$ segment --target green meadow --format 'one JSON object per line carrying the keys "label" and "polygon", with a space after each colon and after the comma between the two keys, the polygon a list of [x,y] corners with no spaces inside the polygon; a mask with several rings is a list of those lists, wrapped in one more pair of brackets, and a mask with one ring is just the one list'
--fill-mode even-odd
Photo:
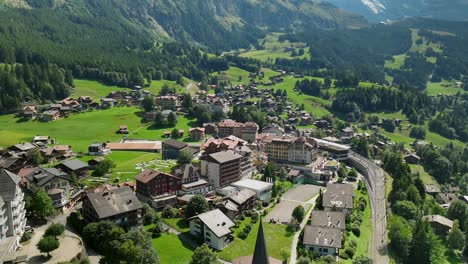
{"label": "green meadow", "polygon": [[122,135],[116,133],[120,125],[127,125],[131,134],[126,137],[131,138],[158,140],[163,139],[164,132],[176,128],[185,130],[184,136],[181,140],[189,141],[188,136],[188,129],[195,125],[195,121],[179,115],[177,126],[157,127],[151,123],[144,123],[142,120],[142,112],[140,108],[136,107],[115,107],[107,110],[96,110],[80,113],[51,122],[29,121],[23,121],[17,118],[13,115],[6,115],[0,116],[0,145],[5,147],[22,142],[30,142],[35,135],[48,135],[55,139],[57,144],[66,144],[71,145],[76,152],[87,152],[87,147],[94,142],[115,142],[121,139]]}

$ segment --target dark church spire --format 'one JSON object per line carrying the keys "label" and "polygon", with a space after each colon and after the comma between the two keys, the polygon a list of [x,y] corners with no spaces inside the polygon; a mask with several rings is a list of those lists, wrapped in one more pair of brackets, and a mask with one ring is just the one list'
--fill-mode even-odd
{"label": "dark church spire", "polygon": [[260,217],[260,224],[257,236],[253,258],[252,264],[269,264],[269,259],[267,251],[265,238],[264,236],[262,220]]}

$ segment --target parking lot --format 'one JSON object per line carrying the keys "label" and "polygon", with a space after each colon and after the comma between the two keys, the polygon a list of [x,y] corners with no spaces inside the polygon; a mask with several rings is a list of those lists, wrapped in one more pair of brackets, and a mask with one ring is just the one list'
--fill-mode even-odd
{"label": "parking lot", "polygon": [[282,196],[281,200],[265,218],[268,221],[272,220],[281,223],[286,224],[290,222],[292,217],[292,213],[295,207],[302,205],[306,212],[314,204],[310,200],[316,196],[319,192],[320,188],[325,188],[319,186],[311,185],[299,185],[294,187],[288,191]]}

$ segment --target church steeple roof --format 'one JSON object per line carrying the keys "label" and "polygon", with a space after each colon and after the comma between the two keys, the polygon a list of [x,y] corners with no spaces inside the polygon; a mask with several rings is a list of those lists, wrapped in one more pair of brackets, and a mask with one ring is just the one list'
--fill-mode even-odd
{"label": "church steeple roof", "polygon": [[254,253],[253,257],[252,264],[269,264],[269,259],[267,250],[266,245],[263,228],[262,220],[260,217],[260,224],[257,236]]}

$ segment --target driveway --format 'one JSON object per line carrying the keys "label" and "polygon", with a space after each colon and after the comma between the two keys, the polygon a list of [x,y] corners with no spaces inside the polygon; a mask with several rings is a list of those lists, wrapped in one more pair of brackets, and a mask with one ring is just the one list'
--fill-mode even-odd
{"label": "driveway", "polygon": [[302,205],[307,212],[314,202],[313,198],[318,194],[321,187],[313,185],[299,185],[289,190],[284,194],[282,195],[281,200],[265,218],[266,222],[272,220],[285,224],[290,222],[292,217],[292,213],[295,207]]}

